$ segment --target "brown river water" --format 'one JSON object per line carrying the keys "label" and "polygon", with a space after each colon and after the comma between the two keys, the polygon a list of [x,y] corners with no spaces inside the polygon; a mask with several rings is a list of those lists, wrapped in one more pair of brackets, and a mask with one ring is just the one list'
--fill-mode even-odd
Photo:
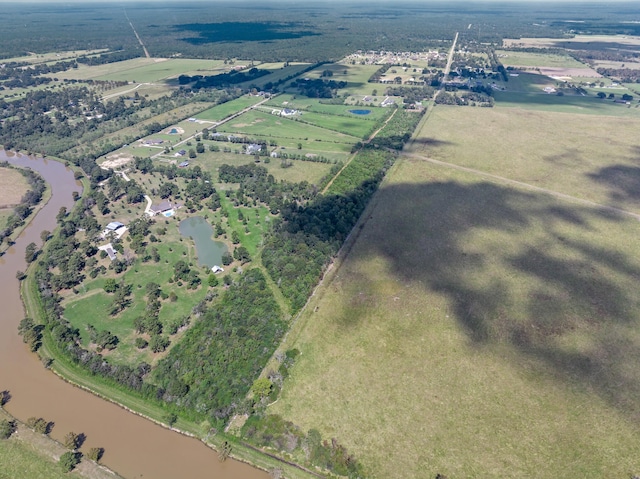
{"label": "brown river water", "polygon": [[33,416],[55,422],[51,436],[60,441],[67,432],[85,433],[87,439],[83,447],[85,451],[92,447],[103,447],[105,451],[102,463],[126,478],[169,479],[213,479],[267,479],[269,474],[237,461],[229,460],[220,463],[217,453],[199,441],[166,429],[65,382],[51,372],[45,369],[35,354],[29,352],[17,332],[18,323],[25,316],[15,272],[26,269],[24,254],[26,245],[33,242],[41,246],[40,233],[44,230],[54,231],[56,224],[55,218],[62,205],[69,209],[73,206],[72,191],[81,191],[81,186],[74,180],[72,172],[59,162],[18,155],[0,150],[0,161],[6,160],[17,166],[27,166],[40,173],[52,189],[52,197],[5,255],[0,257],[0,390],[8,390],[12,397],[5,407],[11,414],[23,421]]}

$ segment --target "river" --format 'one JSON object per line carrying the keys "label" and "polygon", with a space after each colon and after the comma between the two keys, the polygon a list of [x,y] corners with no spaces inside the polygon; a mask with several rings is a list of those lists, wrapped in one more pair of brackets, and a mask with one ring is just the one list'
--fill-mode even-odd
{"label": "river", "polygon": [[17,166],[27,166],[40,173],[53,190],[51,198],[4,256],[0,257],[0,302],[2,309],[0,316],[0,390],[8,390],[12,397],[5,407],[12,415],[24,421],[31,416],[40,417],[55,423],[50,436],[60,441],[67,432],[84,433],[87,438],[82,450],[86,451],[92,447],[103,447],[105,451],[102,463],[126,478],[169,479],[183,478],[188,479],[268,479],[268,474],[238,461],[230,460],[219,462],[217,453],[197,440],[168,430],[65,382],[43,367],[36,355],[30,352],[17,333],[18,324],[25,314],[19,293],[19,284],[16,278],[16,271],[26,269],[24,254],[26,245],[32,242],[41,245],[40,233],[44,230],[54,231],[58,211],[64,205],[68,210],[73,206],[72,192],[81,190],[80,184],[74,180],[72,172],[59,162],[16,155],[0,150],[0,161],[6,160]]}

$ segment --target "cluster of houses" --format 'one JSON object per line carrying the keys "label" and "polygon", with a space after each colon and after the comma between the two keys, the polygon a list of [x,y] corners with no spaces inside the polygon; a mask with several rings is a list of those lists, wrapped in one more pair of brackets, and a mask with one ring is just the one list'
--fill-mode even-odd
{"label": "cluster of houses", "polygon": [[437,60],[446,58],[447,53],[441,53],[437,51],[415,52],[403,52],[375,51],[371,50],[365,52],[360,50],[346,57],[353,62],[368,64],[401,64],[410,61],[422,61]]}

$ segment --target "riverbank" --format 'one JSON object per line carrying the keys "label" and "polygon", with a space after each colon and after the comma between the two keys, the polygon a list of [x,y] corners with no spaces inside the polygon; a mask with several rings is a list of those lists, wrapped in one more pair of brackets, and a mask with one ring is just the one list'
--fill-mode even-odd
{"label": "riverbank", "polygon": [[[12,246],[15,241],[29,225],[43,207],[47,204],[51,197],[51,189],[48,183],[44,192],[43,192],[41,200],[37,204],[33,206],[30,214],[24,220],[22,225],[15,228],[5,240],[0,243],[0,257]],[[26,167],[11,165],[13,168],[20,169],[25,169]],[[8,152],[0,147],[5,154],[8,156],[13,152]],[[18,152],[13,154],[19,154]]]}
{"label": "riverbank", "polygon": [[62,444],[48,436],[35,432],[18,419],[13,416],[0,406],[0,418],[15,422],[16,430],[9,439],[0,441],[0,459],[5,455],[12,457],[11,469],[0,471],[0,478],[5,472],[15,479],[34,477],[42,471],[46,471],[47,477],[53,479],[67,477],[73,478],[104,479],[121,479],[123,478],[106,467],[86,458],[82,459],[71,474],[64,473],[59,467],[59,474],[56,470],[61,455],[68,451]]}
{"label": "riverbank", "polygon": [[[39,354],[46,364],[51,362],[50,369],[68,385],[79,391],[86,391],[115,405],[125,414],[134,413],[118,427],[124,432],[137,416],[143,418],[156,429],[160,425],[166,430],[170,430],[195,439],[211,451],[205,454],[212,463],[195,471],[191,470],[192,464],[185,464],[185,470],[196,473],[186,475],[190,477],[199,477],[207,471],[221,471],[217,477],[232,478],[267,478],[266,472],[277,470],[283,471],[286,477],[293,479],[313,478],[314,474],[272,456],[269,451],[263,451],[242,443],[238,437],[211,430],[208,422],[199,422],[180,417],[173,427],[169,428],[164,422],[168,412],[162,405],[153,403],[120,386],[100,377],[93,376],[68,360],[56,347],[49,334],[45,332]],[[28,316],[41,323],[44,316],[37,292],[37,285],[33,274],[34,264],[27,271],[27,278],[21,283],[20,295]],[[109,432],[103,429],[97,432],[88,425],[89,418],[84,417],[80,426],[73,429],[86,432],[89,437],[100,441],[97,445],[105,448],[105,461],[121,474],[132,477],[138,473],[132,474],[116,462],[112,464],[113,457],[123,452],[113,450],[121,444],[114,445],[103,439],[104,433]],[[226,441],[232,445],[231,458],[223,463],[218,463],[216,450],[221,450]],[[146,442],[154,442],[154,438],[145,435],[142,440],[131,441],[129,455],[134,455],[136,446]],[[161,474],[149,473],[144,474],[155,478],[176,477],[164,469]],[[33,361],[35,355],[29,354],[36,367],[46,376],[51,377],[40,362]],[[42,416],[57,422],[56,417],[37,412],[38,416]],[[96,413],[92,419],[96,419],[103,427],[107,420],[100,420]],[[171,452],[160,449],[159,454],[165,454],[169,459]],[[182,454],[184,448],[180,447],[174,454]],[[254,470],[241,465],[240,462],[253,466]],[[121,437],[121,432],[115,430],[112,435]],[[85,400],[80,407],[90,409]],[[47,243],[45,244],[42,256],[46,256]],[[199,449],[191,442],[190,450]],[[156,432],[152,435],[168,436],[164,432],[160,434]],[[47,228],[52,230],[56,229],[56,224]],[[169,437],[178,436],[167,431]],[[31,408],[27,414],[33,415]],[[135,463],[135,470],[140,466]],[[51,217],[51,211],[46,216]]]}

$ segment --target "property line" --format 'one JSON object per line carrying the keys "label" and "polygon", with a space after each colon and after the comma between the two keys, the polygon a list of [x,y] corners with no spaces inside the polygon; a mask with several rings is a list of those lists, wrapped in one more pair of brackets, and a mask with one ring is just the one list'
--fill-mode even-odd
{"label": "property line", "polygon": [[632,217],[640,221],[640,214],[634,213],[630,211],[580,198],[552,190],[516,180],[489,173],[483,171],[446,162],[413,153],[401,152],[400,155],[407,158],[411,158],[428,162],[437,165],[485,177],[515,186],[533,191],[545,193],[558,198],[610,211]]}

